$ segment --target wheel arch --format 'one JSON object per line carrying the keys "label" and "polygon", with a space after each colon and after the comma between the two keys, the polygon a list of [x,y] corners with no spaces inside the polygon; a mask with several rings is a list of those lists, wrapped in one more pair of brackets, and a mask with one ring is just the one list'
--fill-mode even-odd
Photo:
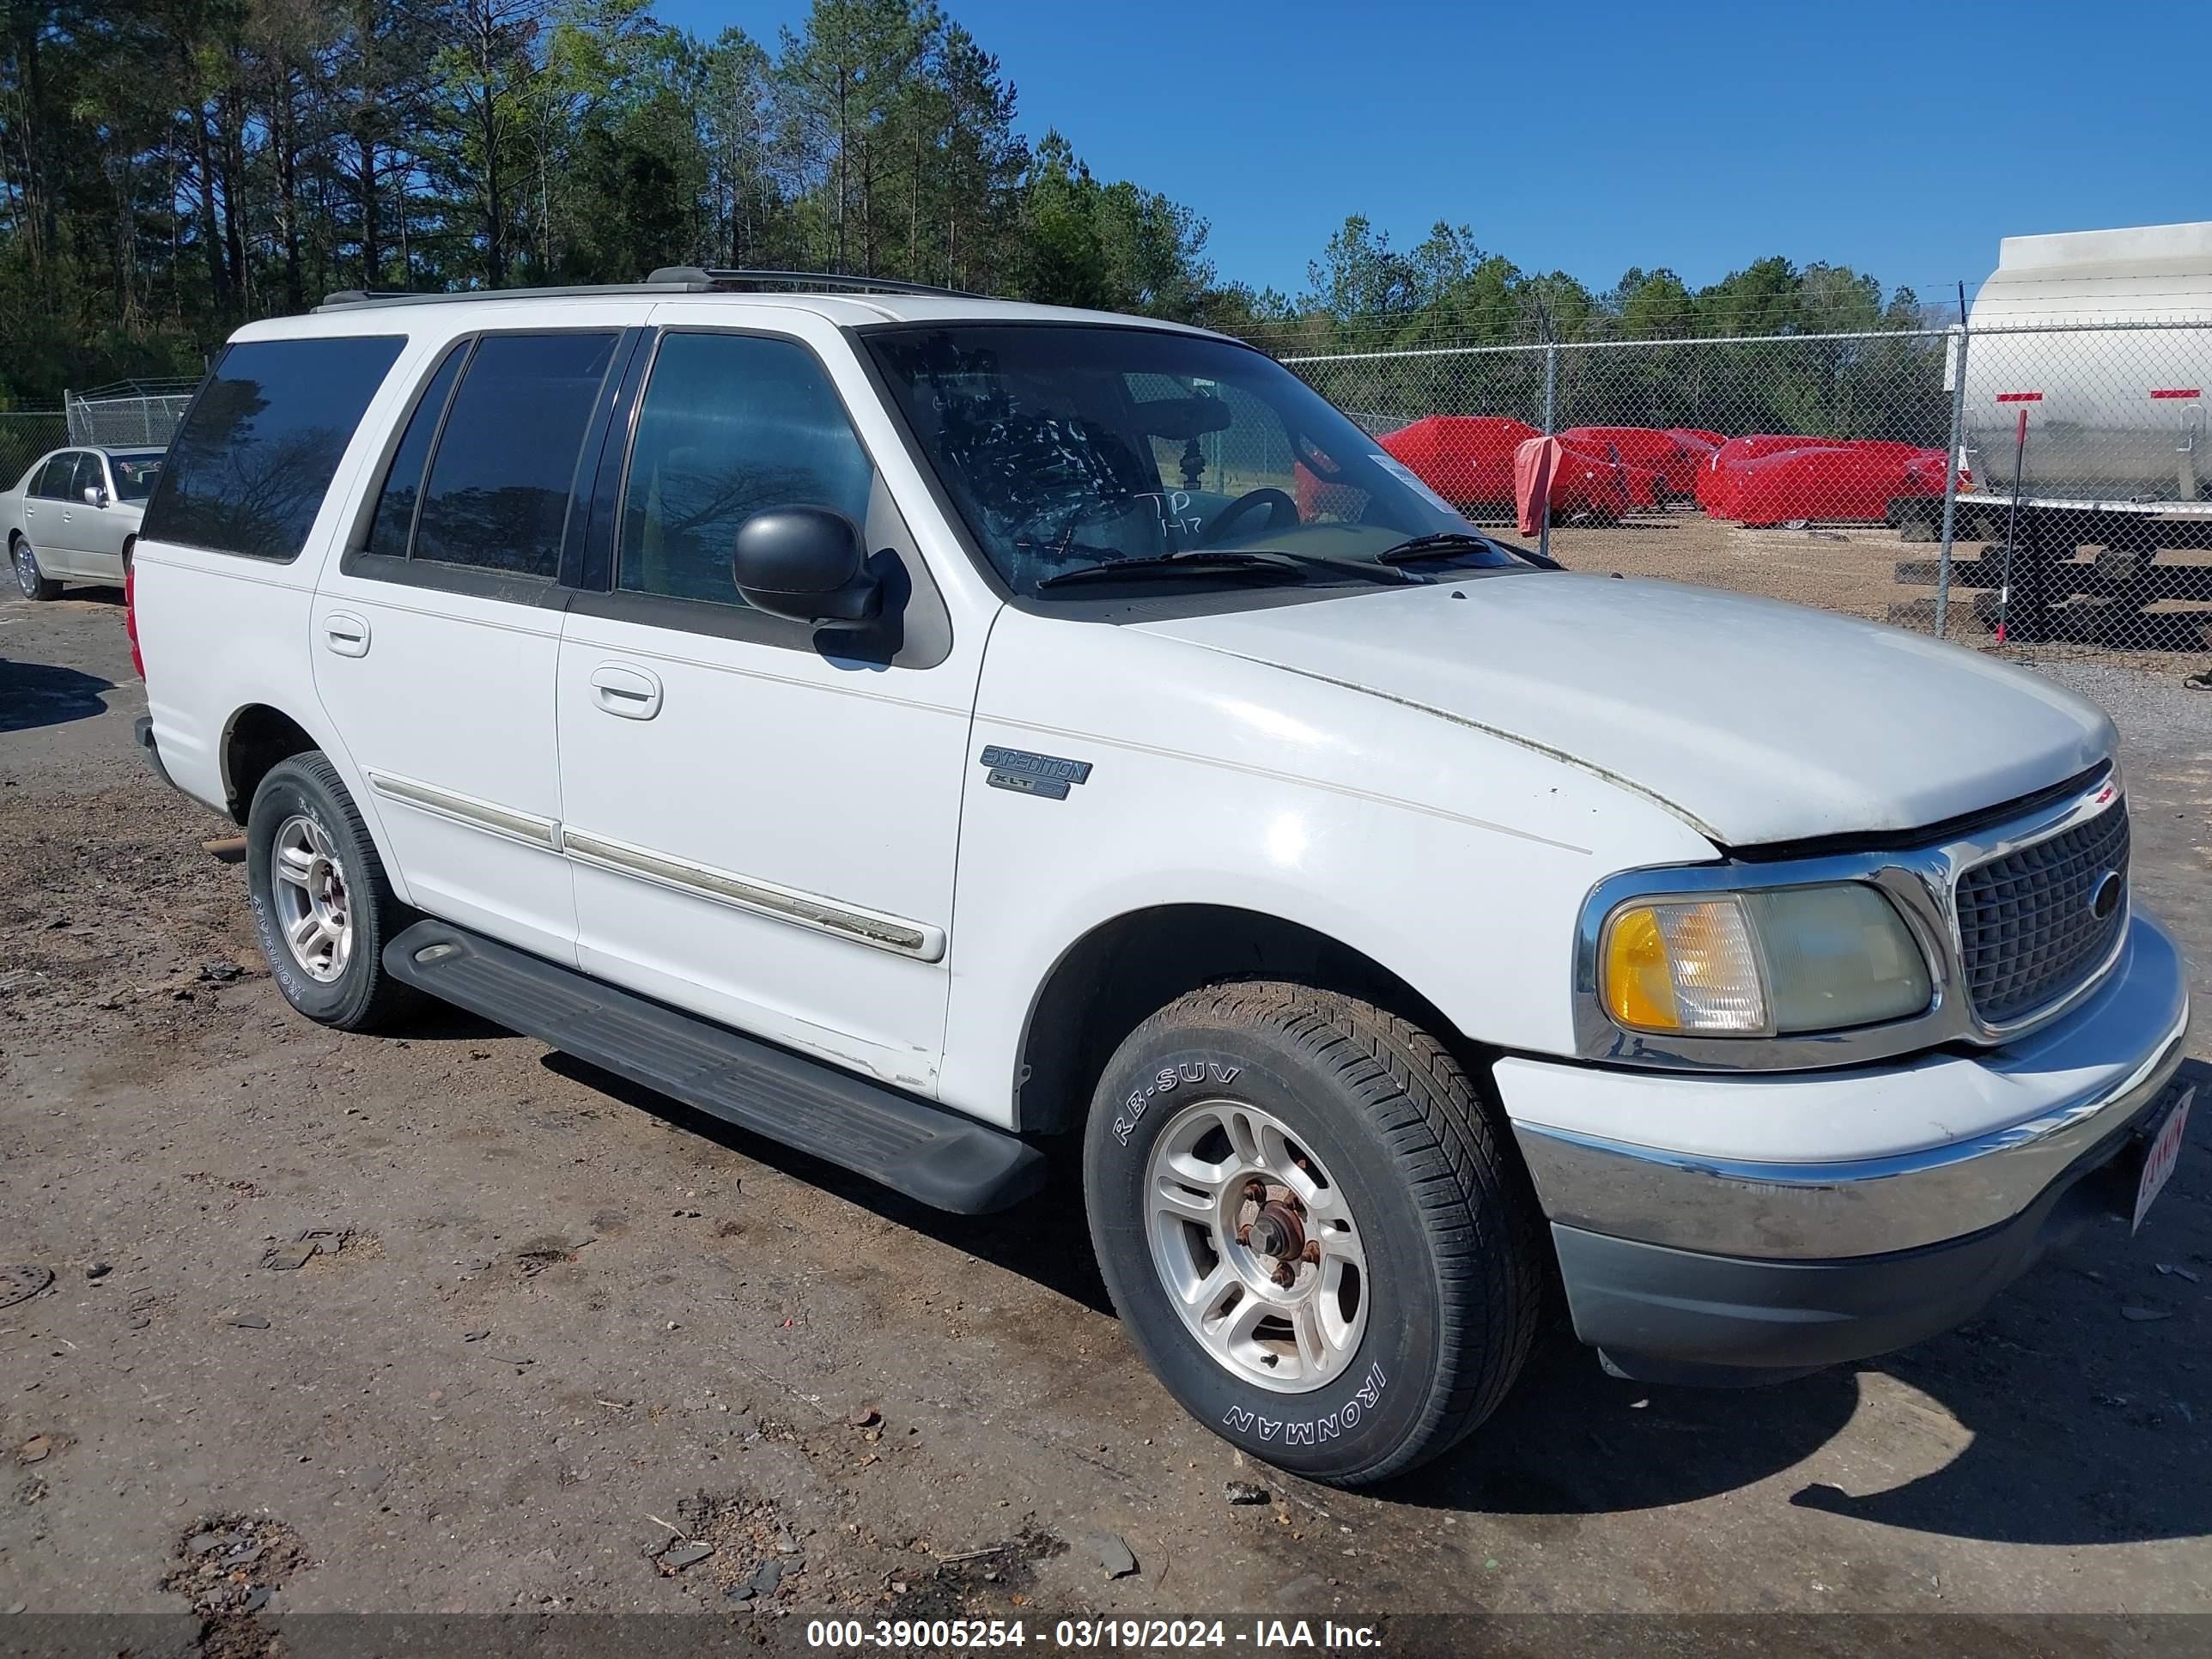
{"label": "wheel arch", "polygon": [[1486,1092],[1485,1053],[1404,977],[1364,952],[1307,925],[1240,907],[1189,902],[1164,904],[1124,913],[1093,927],[1063,952],[1033,995],[1021,1031],[1015,1072],[1014,1126],[1020,1133],[1055,1133],[1079,1127],[1087,1113],[1094,1082],[1120,1042],[1146,1018],[1186,992],[1231,979],[1280,980],[1355,996],[1409,1020],[1450,1048]]}
{"label": "wheel arch", "polygon": [[225,725],[219,750],[227,811],[240,825],[246,823],[256,790],[269,771],[283,761],[300,753],[327,750],[325,743],[293,716],[270,704],[252,702],[234,711]]}

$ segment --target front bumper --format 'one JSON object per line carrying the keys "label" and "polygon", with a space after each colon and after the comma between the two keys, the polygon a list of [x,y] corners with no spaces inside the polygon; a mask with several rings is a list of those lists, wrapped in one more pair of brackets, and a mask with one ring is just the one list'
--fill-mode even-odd
{"label": "front bumper", "polygon": [[2063,1019],[2002,1049],[1842,1072],[1759,1077],[1633,1073],[1517,1059],[1499,1062],[1497,1080],[1553,1235],[1576,1329],[1623,1370],[1653,1380],[1729,1380],[1729,1372],[1791,1372],[1886,1352],[1963,1322],[2109,1200],[2101,1179],[2169,1109],[2189,1021],[2184,965],[2171,939],[2138,916],[2119,962],[2096,993]]}

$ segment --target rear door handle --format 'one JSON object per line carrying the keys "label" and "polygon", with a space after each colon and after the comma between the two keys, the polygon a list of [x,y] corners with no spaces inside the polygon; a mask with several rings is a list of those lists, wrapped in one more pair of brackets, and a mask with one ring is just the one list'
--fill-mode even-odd
{"label": "rear door handle", "polygon": [[338,655],[356,658],[366,656],[370,646],[371,630],[366,620],[344,613],[331,613],[325,618],[324,625],[326,647]]}
{"label": "rear door handle", "polygon": [[653,719],[660,710],[663,696],[662,682],[651,672],[627,665],[605,663],[595,669],[590,677],[595,702],[604,711],[622,718],[643,720]]}

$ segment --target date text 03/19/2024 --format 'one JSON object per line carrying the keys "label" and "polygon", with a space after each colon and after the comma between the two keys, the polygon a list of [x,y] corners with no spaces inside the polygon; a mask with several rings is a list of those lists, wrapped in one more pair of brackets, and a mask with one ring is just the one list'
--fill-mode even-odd
{"label": "date text 03/19/2024", "polygon": [[1063,1650],[1215,1649],[1375,1650],[1382,1648],[1382,1632],[1373,1625],[1297,1619],[1255,1619],[1245,1624],[1227,1620],[1062,1619],[1034,1629],[1023,1619],[939,1619],[929,1620],[817,1620],[809,1621],[805,1633],[810,1648],[882,1651],[1024,1649],[1031,1644]]}

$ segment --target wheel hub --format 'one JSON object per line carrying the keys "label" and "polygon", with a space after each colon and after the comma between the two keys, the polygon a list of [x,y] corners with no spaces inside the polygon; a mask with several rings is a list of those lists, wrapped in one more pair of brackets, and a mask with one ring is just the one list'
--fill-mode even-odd
{"label": "wheel hub", "polygon": [[293,958],[314,979],[327,983],[341,977],[349,962],[353,936],[344,872],[334,843],[319,823],[303,814],[287,818],[273,837],[270,854],[271,898],[278,927]]}
{"label": "wheel hub", "polygon": [[1240,1379],[1279,1392],[1310,1391],[1344,1372],[1360,1344],[1369,1297],[1364,1245],[1345,1195],[1280,1119],[1245,1102],[1207,1101],[1186,1107],[1164,1127],[1150,1157],[1148,1237],[1155,1268],[1188,1329],[1215,1361]]}

